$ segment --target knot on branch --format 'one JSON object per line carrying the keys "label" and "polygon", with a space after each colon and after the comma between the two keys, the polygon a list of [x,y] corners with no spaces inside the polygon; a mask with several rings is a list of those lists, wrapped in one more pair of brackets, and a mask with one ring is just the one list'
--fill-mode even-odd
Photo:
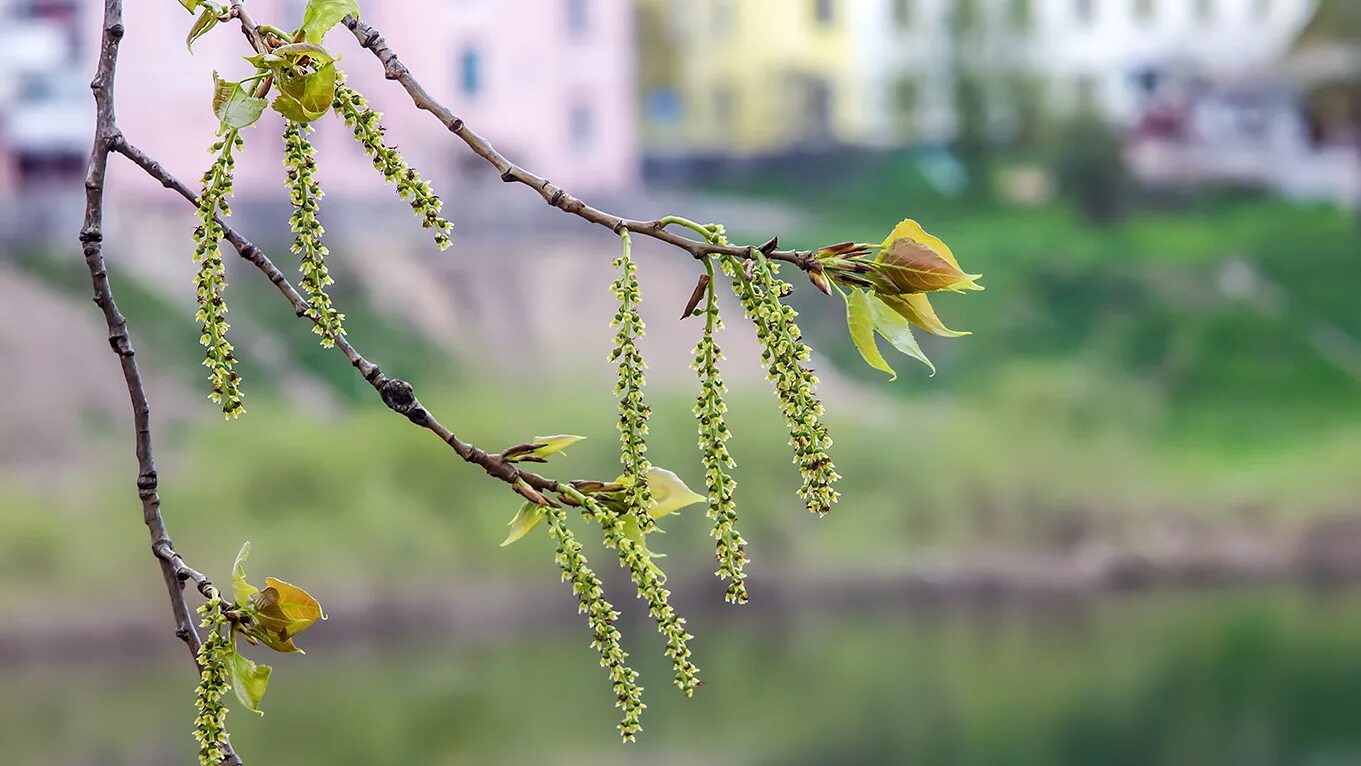
{"label": "knot on branch", "polygon": [[413,418],[421,409],[411,384],[405,381],[397,379],[388,379],[379,386],[379,393],[385,405],[397,413]]}

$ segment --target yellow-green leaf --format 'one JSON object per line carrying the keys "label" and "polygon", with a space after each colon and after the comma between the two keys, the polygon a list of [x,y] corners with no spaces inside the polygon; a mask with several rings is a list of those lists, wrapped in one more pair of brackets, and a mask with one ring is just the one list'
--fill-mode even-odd
{"label": "yellow-green leaf", "polygon": [[510,530],[505,540],[501,543],[501,547],[506,547],[521,539],[539,525],[545,517],[545,507],[527,501],[519,510],[509,524]]}
{"label": "yellow-green leaf", "polygon": [[909,321],[877,297],[871,296],[867,299],[876,330],[899,351],[918,360],[930,368],[932,377],[936,372],[936,368],[923,352],[913,334]]}
{"label": "yellow-green leaf", "polygon": [[[649,513],[655,520],[674,513],[687,506],[707,501],[706,497],[691,490],[678,475],[667,469],[653,467],[648,470],[648,484],[654,502],[649,508]],[[632,483],[632,477],[626,474],[616,478],[615,483],[629,487]]]}
{"label": "yellow-green leaf", "polygon": [[544,445],[528,453],[534,457],[543,458],[562,452],[569,447],[585,439],[587,437],[567,434],[543,437],[535,437],[534,443]]}
{"label": "yellow-green leaf", "polygon": [[248,540],[242,546],[234,562],[232,573],[233,595],[236,603],[242,605],[249,603],[249,599],[259,592],[258,588],[247,582],[244,566],[251,549],[251,544]]}
{"label": "yellow-green leaf", "polygon": [[293,644],[292,639],[312,626],[318,619],[325,620],[326,616],[318,601],[303,589],[269,576],[266,580],[267,587],[252,599],[257,625],[251,634],[277,651],[286,652],[302,652]]}
{"label": "yellow-green leaf", "polygon": [[654,467],[648,470],[648,484],[655,503],[649,510],[651,515],[658,519],[676,512],[685,507],[707,501],[706,497],[692,491],[675,472]]}
{"label": "yellow-green leaf", "polygon": [[846,298],[848,327],[855,346],[866,363],[871,367],[889,374],[896,381],[897,374],[879,350],[875,338],[875,320],[869,296],[862,290],[851,289]]}
{"label": "yellow-green leaf", "polygon": [[356,0],[309,0],[305,10],[302,29],[307,40],[313,43],[320,43],[328,30],[341,22],[347,14],[359,18],[360,10]]}
{"label": "yellow-green leaf", "polygon": [[875,295],[886,305],[909,321],[940,337],[953,338],[966,337],[973,333],[955,331],[945,326],[935,312],[927,295],[922,293],[903,295]]}
{"label": "yellow-green leaf", "polygon": [[219,22],[218,16],[215,9],[211,7],[207,7],[196,19],[189,32],[186,41],[187,48],[192,52],[192,45],[199,38],[205,35],[215,27]]}
{"label": "yellow-green leaf", "polygon": [[213,111],[220,121],[222,131],[245,128],[257,121],[268,104],[265,99],[252,96],[238,82],[224,81],[214,71],[214,84]]}
{"label": "yellow-green leaf", "polygon": [[272,672],[272,667],[267,665],[259,665],[238,653],[233,651],[229,664],[231,676],[231,684],[239,701],[248,709],[262,715],[260,708],[261,701],[266,692],[268,682]]}

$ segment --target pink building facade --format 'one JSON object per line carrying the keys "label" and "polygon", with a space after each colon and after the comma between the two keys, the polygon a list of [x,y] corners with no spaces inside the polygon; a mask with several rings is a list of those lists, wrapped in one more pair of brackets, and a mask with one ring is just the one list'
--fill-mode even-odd
{"label": "pink building facade", "polygon": [[[634,79],[633,3],[628,0],[370,0],[361,3],[367,21],[380,30],[425,87],[515,162],[581,193],[612,193],[630,188],[638,180],[638,145]],[[182,180],[194,184],[208,164],[215,126],[209,103],[214,68],[229,80],[251,75],[244,40],[236,28],[224,25],[196,43],[192,56],[182,43],[192,19],[174,1],[125,3],[126,36],[122,46],[118,85],[119,122],[129,140],[151,152]],[[427,113],[416,111],[399,85],[385,80],[377,59],[358,45],[349,31],[339,26],[327,38],[351,84],[367,95],[372,106],[385,114],[388,139],[444,193],[475,193],[476,184],[499,183],[494,172]],[[323,179],[334,194],[355,198],[384,193],[379,178],[338,119],[329,114],[316,123]],[[247,153],[238,167],[237,198],[270,199],[281,194],[280,116],[271,112],[245,134]],[[256,20],[290,27],[300,21],[304,0],[249,0]],[[114,173],[114,192],[137,198],[161,194],[159,189],[131,173]],[[81,41],[96,42],[102,2],[78,0]],[[91,44],[81,44],[71,73],[87,83],[97,55]]]}

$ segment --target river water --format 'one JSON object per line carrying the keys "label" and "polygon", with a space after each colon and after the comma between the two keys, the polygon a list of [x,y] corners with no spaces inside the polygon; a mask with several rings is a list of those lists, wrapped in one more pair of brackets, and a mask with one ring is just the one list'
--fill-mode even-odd
{"label": "river water", "polygon": [[[1310,593],[1276,590],[1224,590],[1172,595],[1131,595],[1077,603],[854,613],[753,613],[695,625],[695,652],[708,684],[689,702],[668,686],[668,667],[649,625],[627,621],[624,635],[648,688],[645,730],[635,745],[618,744],[609,690],[582,628],[476,642],[394,637],[380,646],[318,647],[305,657],[279,657],[262,718],[236,710],[230,717],[235,743],[248,763],[268,766],[459,764],[1036,764],[1301,764],[1361,764],[1361,592]],[[151,660],[0,669],[0,761],[9,766],[184,766],[195,761],[190,733],[193,677],[182,654]]]}

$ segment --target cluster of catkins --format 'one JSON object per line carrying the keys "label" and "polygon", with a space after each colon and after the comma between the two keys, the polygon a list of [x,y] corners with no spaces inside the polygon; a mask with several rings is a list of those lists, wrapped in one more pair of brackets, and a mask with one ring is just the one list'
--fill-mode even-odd
{"label": "cluster of catkins", "polygon": [[[197,280],[198,320],[202,327],[201,342],[207,349],[204,365],[210,369],[211,399],[221,406],[228,420],[245,413],[233,346],[228,340],[227,307],[223,296],[227,285],[220,245],[224,232],[221,220],[231,215],[227,200],[232,193],[236,154],[244,145],[240,129],[231,129],[210,148],[215,160],[203,177],[198,203],[199,226],[194,230],[195,260],[199,265]],[[295,237],[291,250],[299,257],[301,284],[307,300],[306,312],[325,347],[334,346],[344,334],[344,315],[336,309],[325,289],[334,283],[326,262],[329,252],[323,242],[324,229],[317,218],[323,193],[315,177],[316,163],[315,149],[308,138],[311,126],[286,119],[283,137],[287,191],[294,210],[289,222]],[[441,215],[442,201],[393,146],[384,143],[380,114],[369,108],[364,98],[350,86],[337,86],[331,109],[346,124],[377,170],[409,204],[422,226],[432,231],[436,246],[442,250],[450,247],[452,224]]]}

